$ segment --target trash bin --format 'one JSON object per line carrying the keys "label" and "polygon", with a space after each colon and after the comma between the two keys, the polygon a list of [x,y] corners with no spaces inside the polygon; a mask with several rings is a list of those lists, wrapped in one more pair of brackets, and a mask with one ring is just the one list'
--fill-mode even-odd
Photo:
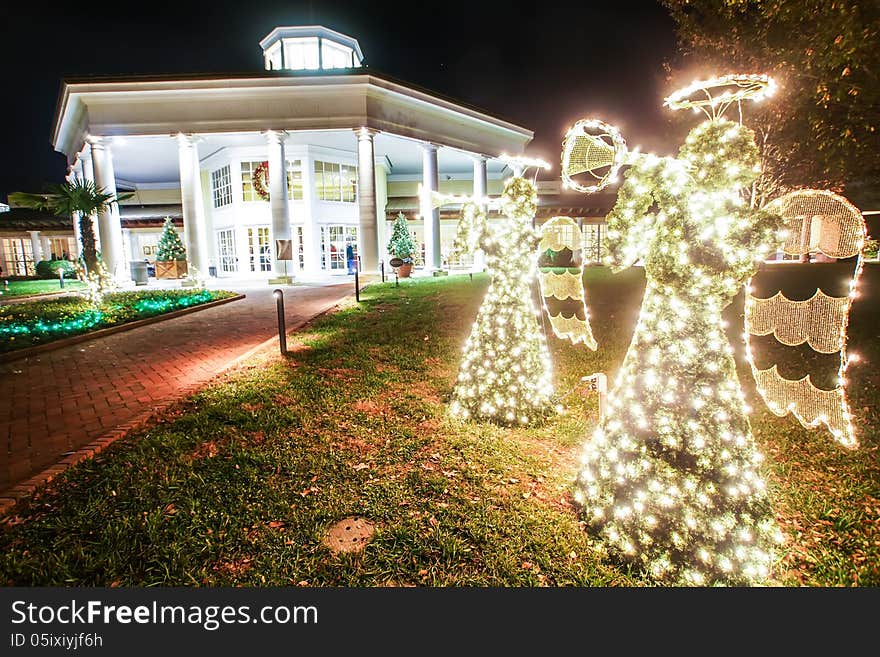
{"label": "trash bin", "polygon": [[148,278],[147,263],[144,261],[132,261],[130,264],[131,277],[136,285],[148,285]]}
{"label": "trash bin", "polygon": [[208,272],[210,277],[217,277],[217,267],[215,266],[209,266],[208,268]]}

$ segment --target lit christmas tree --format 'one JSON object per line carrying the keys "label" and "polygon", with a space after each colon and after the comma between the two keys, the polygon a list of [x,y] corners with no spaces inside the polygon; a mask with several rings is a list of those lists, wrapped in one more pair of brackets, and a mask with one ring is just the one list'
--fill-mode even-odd
{"label": "lit christmas tree", "polygon": [[392,227],[392,234],[388,243],[388,253],[395,257],[402,259],[405,263],[412,263],[417,251],[417,246],[410,233],[408,223],[402,212],[399,212]]}
{"label": "lit christmas tree", "polygon": [[528,424],[552,411],[551,397],[553,393],[549,352],[533,301],[531,287],[536,271],[536,249],[539,239],[531,224],[538,204],[535,184],[518,175],[507,181],[501,199],[501,212],[507,218],[497,226],[489,226],[483,202],[465,201],[457,244],[481,248],[485,253],[492,280],[465,346],[451,408],[452,414],[465,419],[487,420],[503,424]]}
{"label": "lit christmas tree", "polygon": [[174,229],[172,218],[166,218],[164,223],[162,236],[161,234],[157,247],[157,253],[156,257],[157,261],[179,261],[186,260],[186,250],[178,234]]}
{"label": "lit christmas tree", "polygon": [[742,125],[713,116],[690,132],[677,159],[643,155],[634,158],[608,219],[606,243],[611,266],[621,269],[643,258],[648,281],[638,324],[612,392],[608,414],[586,447],[576,495],[592,528],[600,533],[614,553],[636,563],[658,580],[690,585],[759,583],[767,578],[773,557],[773,544],[779,537],[760,473],[761,456],[754,445],[730,345],[724,332],[721,313],[757,268],[758,261],[778,243],[779,216],[747,207],[739,192],[757,177],[759,160],[753,132]]}

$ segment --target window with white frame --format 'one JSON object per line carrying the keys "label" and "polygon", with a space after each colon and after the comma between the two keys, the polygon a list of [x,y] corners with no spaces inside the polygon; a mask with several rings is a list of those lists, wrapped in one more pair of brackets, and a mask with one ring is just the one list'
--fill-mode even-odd
{"label": "window with white frame", "polygon": [[340,171],[340,177],[342,201],[347,202],[356,202],[357,177],[357,168],[352,165],[346,165],[342,164]]}
{"label": "window with white frame", "polygon": [[18,276],[28,276],[35,274],[35,264],[33,256],[32,245],[29,239],[18,238],[2,239],[7,269],[3,274]]}
{"label": "window with white frame", "polygon": [[302,270],[304,269],[304,243],[303,226],[296,226],[295,228],[297,243],[298,261],[299,269]]}
{"label": "window with white frame", "polygon": [[353,65],[353,53],[352,49],[333,42],[326,39],[322,40],[321,55],[322,53],[322,66],[325,69],[342,68],[351,68]]}
{"label": "window with white frame", "polygon": [[356,202],[357,168],[352,165],[321,161],[315,160],[314,165],[315,187],[318,200],[329,201]]}
{"label": "window with white frame", "polygon": [[218,169],[211,172],[213,207],[218,208],[228,205],[232,203],[231,182],[230,166],[226,165]]}
{"label": "window with white frame", "polygon": [[[257,167],[261,165],[262,161],[243,161],[241,164],[241,181],[243,201],[262,201],[264,200],[257,192],[253,184],[253,174]],[[268,172],[267,170],[266,182],[268,187]]]}
{"label": "window with white frame", "polygon": [[[50,253],[53,259],[71,259],[71,254],[75,255],[73,248],[75,246],[75,242],[72,238],[63,237],[61,238],[49,238]],[[44,257],[48,258],[49,254],[44,254]]]}
{"label": "window with white frame", "polygon": [[283,40],[284,48],[284,67],[288,69],[297,70],[310,70],[319,68],[319,62],[318,37],[303,37],[301,38],[289,38]]}
{"label": "window with white frame", "polygon": [[287,160],[287,178],[288,198],[292,200],[303,200],[303,179],[302,160]]}
{"label": "window with white frame", "polygon": [[266,70],[278,70],[282,68],[281,53],[281,42],[277,42],[265,51]]}

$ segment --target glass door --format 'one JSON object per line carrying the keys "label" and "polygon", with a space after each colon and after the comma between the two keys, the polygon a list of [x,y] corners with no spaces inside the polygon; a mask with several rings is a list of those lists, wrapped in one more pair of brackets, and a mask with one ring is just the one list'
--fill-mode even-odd
{"label": "glass door", "polygon": [[235,242],[234,229],[226,229],[218,231],[218,246],[220,265],[220,271],[223,273],[235,273],[237,270],[237,259],[235,249]]}
{"label": "glass door", "polygon": [[247,232],[248,255],[249,269],[250,272],[270,272],[272,267],[269,234],[269,227],[248,227]]}
{"label": "glass door", "polygon": [[322,241],[322,268],[331,272],[339,274],[353,273],[353,268],[350,269],[349,259],[352,267],[357,267],[357,226],[330,225],[321,227]]}

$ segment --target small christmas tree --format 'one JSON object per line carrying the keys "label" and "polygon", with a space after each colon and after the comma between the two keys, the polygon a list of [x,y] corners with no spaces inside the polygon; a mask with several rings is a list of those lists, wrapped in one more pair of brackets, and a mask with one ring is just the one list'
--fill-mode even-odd
{"label": "small christmas tree", "polygon": [[400,258],[406,263],[412,263],[417,250],[417,247],[409,231],[408,223],[402,212],[399,212],[392,229],[392,234],[388,244],[388,253],[396,257]]}
{"label": "small christmas tree", "polygon": [[159,240],[156,257],[157,261],[179,261],[186,260],[186,250],[178,234],[174,229],[173,223],[171,218],[166,217],[164,223],[163,232]]}

